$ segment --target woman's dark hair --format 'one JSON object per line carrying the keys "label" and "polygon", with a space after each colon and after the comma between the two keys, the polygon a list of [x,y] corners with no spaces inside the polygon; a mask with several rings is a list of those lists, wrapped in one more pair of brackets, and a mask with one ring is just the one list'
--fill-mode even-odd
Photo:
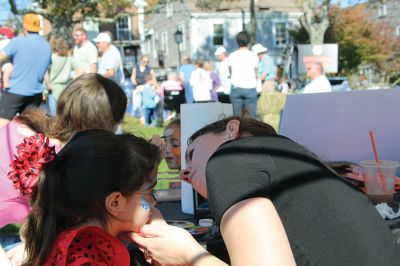
{"label": "woman's dark hair", "polygon": [[236,38],[236,41],[239,47],[246,47],[249,43],[251,38],[248,32],[246,31],[243,31],[239,32]]}
{"label": "woman's dark hair", "polygon": [[105,129],[110,131],[114,131],[114,126],[122,121],[126,109],[127,99],[125,94],[119,85],[110,79],[106,78],[101,75],[92,73],[82,75],[70,83],[61,94],[58,100],[57,107],[57,113],[54,124],[49,133],[49,136],[59,139],[62,142],[66,142],[77,132],[88,129]]}
{"label": "woman's dark hair", "polygon": [[149,166],[140,164],[148,154],[142,154],[142,145],[125,145],[129,140],[125,141],[123,137],[117,137],[109,131],[92,129],[77,133],[56,156],[54,160],[44,165],[38,184],[31,197],[30,201],[32,208],[27,220],[21,228],[22,235],[25,240],[27,255],[24,265],[41,265],[45,262],[55,240],[57,234],[68,228],[74,227],[93,219],[99,222],[105,226],[108,217],[113,216],[105,209],[105,200],[110,193],[118,191],[127,196],[140,189],[150,174]]}
{"label": "woman's dark hair", "polygon": [[224,119],[219,120],[204,127],[193,133],[191,137],[188,139],[188,143],[192,142],[198,137],[205,134],[210,133],[218,134],[226,130],[227,125],[229,121],[234,120],[239,120],[240,122],[239,130],[239,134],[245,133],[245,132],[249,133],[254,136],[262,136],[275,135],[277,134],[274,128],[268,124],[262,122],[250,117],[242,116],[243,117],[237,116],[231,116]]}

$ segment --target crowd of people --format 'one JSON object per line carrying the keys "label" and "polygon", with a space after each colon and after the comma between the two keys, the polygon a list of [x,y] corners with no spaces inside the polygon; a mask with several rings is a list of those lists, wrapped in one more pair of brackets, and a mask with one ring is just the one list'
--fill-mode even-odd
{"label": "crowd of people", "polygon": [[[180,113],[180,103],[194,103],[228,101],[232,104],[236,115],[246,112],[253,117],[257,117],[257,103],[259,94],[278,90],[285,93],[290,92],[290,87],[287,83],[285,77],[278,79],[278,69],[267,48],[258,43],[249,48],[250,36],[246,31],[238,33],[236,40],[239,48],[230,54],[221,45],[215,51],[216,62],[198,59],[193,62],[189,57],[184,57],[183,63],[177,71],[168,73],[168,80],[159,84],[154,69],[149,67],[150,59],[145,55],[141,56],[139,63],[133,67],[132,72],[126,73],[120,51],[112,42],[112,34],[108,32],[100,32],[96,38],[90,40],[85,29],[79,26],[74,27],[72,34],[73,46],[61,36],[52,36],[48,41],[38,34],[41,28],[39,18],[36,14],[30,13],[23,17],[23,33],[15,37],[12,31],[5,31],[2,27],[0,34],[1,41],[0,52],[2,95],[0,99],[0,125],[4,125],[16,115],[21,113],[27,108],[42,106],[54,117],[57,99],[62,91],[70,81],[86,73],[97,73],[113,80],[122,87],[128,79],[127,74],[133,87],[133,91],[125,90],[129,97],[130,114],[140,118],[145,125],[161,126],[167,116],[165,109],[172,111],[172,115]],[[306,86],[304,92],[326,92],[331,90],[329,83],[323,74],[323,66],[318,63],[309,63],[306,68],[308,77],[313,81]],[[150,93],[149,85],[155,93]],[[35,49],[35,53],[30,52]]]}
{"label": "crowd of people", "polygon": [[[133,70],[130,79],[140,93],[134,99],[139,97],[147,125],[154,125],[163,109],[164,99],[173,90],[189,103],[219,101],[217,91],[229,92],[234,114],[198,129],[189,139],[187,151],[181,151],[180,119],[173,120],[165,127],[164,136],[154,136],[150,141],[134,135],[115,133],[126,111],[128,99],[122,87],[122,59],[108,32],[102,32],[96,37],[93,45],[82,27],[73,30],[75,46],[72,50],[63,38],[55,36],[48,42],[39,35],[40,24],[36,15],[28,14],[23,17],[24,36],[13,37],[0,53],[0,61],[10,61],[3,74],[10,82],[0,94],[0,228],[8,224],[22,224],[18,239],[7,245],[0,239],[0,263],[7,265],[226,265],[205,249],[184,229],[168,225],[157,207],[153,192],[157,182],[158,165],[164,158],[169,169],[180,170],[180,180],[190,183],[197,192],[209,202],[215,223],[219,226],[232,265],[396,265],[400,258],[400,250],[389,228],[363,193],[354,187],[303,146],[277,133],[273,127],[256,119],[257,89],[266,94],[279,86],[286,91],[287,87],[276,79],[277,69],[266,47],[258,43],[249,48],[250,36],[244,31],[237,35],[238,49],[229,55],[224,47],[219,47],[215,52],[218,62],[215,68],[208,62],[198,60],[193,64],[188,57],[177,73],[169,73],[168,79],[159,85],[154,72],[148,65],[150,59],[145,55]],[[329,91],[321,64],[314,63],[307,66],[307,72],[312,81],[305,89],[307,93]],[[45,86],[51,115],[38,108],[42,101]],[[185,152],[186,167],[181,169],[181,152]],[[30,52],[35,44],[35,53]]]}
{"label": "crowd of people", "polygon": [[50,115],[55,116],[58,98],[67,85],[73,80],[86,73],[98,73],[113,80],[121,86],[125,80],[123,70],[122,58],[120,52],[112,43],[111,33],[102,31],[92,42],[88,38],[87,32],[82,28],[77,26],[73,29],[72,38],[74,42],[74,48],[69,44],[67,40],[60,36],[52,36],[48,41],[39,34],[41,28],[39,16],[30,12],[23,16],[23,32],[17,36],[7,35],[7,42],[2,42],[0,53],[0,64],[2,64],[2,88],[0,102],[0,126],[4,125],[26,109],[41,106],[43,99],[47,101],[46,109]]}

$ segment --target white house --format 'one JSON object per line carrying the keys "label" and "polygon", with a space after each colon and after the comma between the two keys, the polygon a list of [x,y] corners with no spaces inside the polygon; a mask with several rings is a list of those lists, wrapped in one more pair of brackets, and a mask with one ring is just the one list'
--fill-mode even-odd
{"label": "white house", "polygon": [[[145,29],[146,34],[145,41],[142,47],[142,52],[149,55],[152,60],[152,66],[158,67],[164,63],[164,67],[178,67],[178,47],[173,34],[178,30],[182,32],[183,38],[180,48],[181,57],[188,56],[194,59],[214,59],[214,52],[217,47],[224,46],[229,53],[237,49],[236,38],[237,33],[245,29],[249,31],[250,27],[250,21],[249,0],[227,1],[220,1],[218,8],[203,10],[197,5],[198,1],[194,0],[166,0],[165,4],[155,8],[159,12],[155,12],[146,18]],[[298,19],[302,14],[299,8],[290,0],[264,0],[255,2],[257,29],[255,40],[268,48],[270,53],[279,64],[282,59],[282,52],[288,45],[290,41],[288,29],[299,23]]]}

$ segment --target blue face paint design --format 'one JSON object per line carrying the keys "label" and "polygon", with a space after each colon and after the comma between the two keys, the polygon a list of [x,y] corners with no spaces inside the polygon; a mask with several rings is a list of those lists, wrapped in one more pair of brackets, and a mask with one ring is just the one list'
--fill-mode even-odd
{"label": "blue face paint design", "polygon": [[[146,200],[145,200],[144,196],[145,198],[145,193],[142,193],[141,195],[140,202],[140,206],[146,211],[150,211],[151,207],[151,203]],[[148,189],[152,187],[152,183],[146,183],[144,186],[144,187],[143,191],[147,191]]]}

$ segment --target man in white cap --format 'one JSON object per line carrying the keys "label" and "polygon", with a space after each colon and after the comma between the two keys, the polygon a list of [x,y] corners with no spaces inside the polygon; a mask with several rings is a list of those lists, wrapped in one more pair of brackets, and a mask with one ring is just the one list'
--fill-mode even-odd
{"label": "man in white cap", "polygon": [[51,48],[48,42],[38,34],[41,28],[39,16],[33,13],[26,13],[23,18],[23,26],[24,36],[20,36],[14,37],[0,53],[0,64],[8,60],[13,64],[13,68],[11,74],[8,88],[4,88],[1,92],[0,103],[0,128],[4,125],[18,113],[22,113],[25,109],[33,107],[39,107],[42,101],[43,83],[44,76],[51,62]]}
{"label": "man in white cap", "polygon": [[124,79],[123,67],[121,57],[115,55],[116,51],[111,46],[111,38],[109,34],[105,32],[101,32],[93,41],[95,42],[100,54],[101,54],[101,58],[98,65],[98,73],[102,75],[107,78],[114,80],[118,85],[122,86]]}
{"label": "man in white cap", "polygon": [[259,60],[258,75],[258,79],[260,79],[262,83],[262,91],[271,92],[275,90],[275,79],[277,75],[277,67],[274,62],[273,58],[267,54],[267,48],[262,45],[258,43],[252,46],[252,51],[259,56]]}
{"label": "man in white cap", "polygon": [[218,47],[214,53],[217,58],[218,62],[216,64],[216,72],[219,78],[220,82],[220,86],[217,90],[217,92],[222,92],[229,95],[230,91],[230,79],[229,62],[226,49],[223,47]]}

